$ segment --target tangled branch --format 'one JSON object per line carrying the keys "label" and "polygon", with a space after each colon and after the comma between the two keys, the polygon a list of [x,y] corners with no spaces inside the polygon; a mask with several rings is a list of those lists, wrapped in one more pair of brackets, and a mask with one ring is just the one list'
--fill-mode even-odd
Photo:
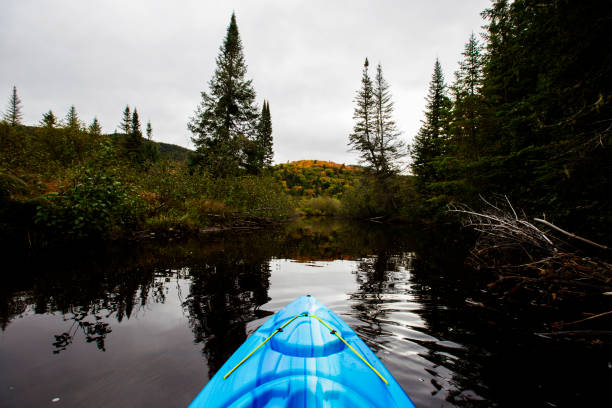
{"label": "tangled branch", "polygon": [[481,197],[485,205],[483,210],[478,212],[465,205],[460,204],[451,206],[448,211],[463,214],[462,225],[473,229],[479,233],[475,249],[477,253],[484,249],[499,252],[507,252],[515,259],[523,261],[525,257],[532,262],[551,257],[558,253],[562,242],[544,232],[530,222],[522,211],[519,215],[510,202],[508,198],[504,196],[504,201],[494,204]]}
{"label": "tangled branch", "polygon": [[[448,211],[462,215],[462,225],[478,232],[476,243],[467,261],[473,268],[495,270],[498,274],[498,280],[490,285],[491,289],[507,298],[521,294],[539,303],[549,303],[561,297],[577,299],[589,295],[601,295],[612,288],[612,266],[603,261],[586,257],[566,241],[567,237],[581,241],[605,250],[610,248],[564,230],[545,220],[536,218],[530,221],[524,212],[516,210],[505,195],[492,202],[481,197],[484,204],[482,210],[476,211],[465,205],[456,205],[449,207]],[[543,228],[536,226],[534,222],[542,224]]]}

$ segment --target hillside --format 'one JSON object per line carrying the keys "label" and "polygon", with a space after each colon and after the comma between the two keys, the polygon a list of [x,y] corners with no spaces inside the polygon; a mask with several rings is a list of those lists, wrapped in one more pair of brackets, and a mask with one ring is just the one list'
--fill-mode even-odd
{"label": "hillside", "polygon": [[357,177],[362,170],[359,167],[326,161],[312,160],[302,160],[287,163],[279,164],[273,167],[273,175],[282,185],[285,191],[292,195],[310,197],[325,195],[338,198],[350,187],[354,184]]}
{"label": "hillside", "polygon": [[161,142],[156,142],[159,148],[159,153],[162,158],[174,161],[182,161],[186,162],[189,156],[193,151],[187,148],[178,145],[165,143]]}
{"label": "hillside", "polygon": [[[187,148],[178,145],[161,142],[150,141],[156,145],[157,145],[160,159],[173,161],[178,162],[187,162],[189,156],[193,151]],[[126,135],[121,133],[115,133],[104,135],[115,139],[118,144],[125,143],[121,140],[125,139]],[[144,143],[150,143],[147,139],[143,138]]]}

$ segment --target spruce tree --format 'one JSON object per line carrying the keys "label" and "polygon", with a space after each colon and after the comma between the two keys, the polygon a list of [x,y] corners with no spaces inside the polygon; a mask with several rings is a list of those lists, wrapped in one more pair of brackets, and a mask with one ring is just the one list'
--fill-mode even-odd
{"label": "spruce tree", "polygon": [[465,154],[478,156],[479,150],[479,144],[477,140],[477,134],[480,128],[481,118],[484,101],[482,95],[483,73],[483,67],[484,59],[482,53],[482,47],[479,43],[474,34],[472,33],[468,41],[462,54],[464,58],[459,63],[459,68],[455,73],[455,82],[452,87],[454,99],[453,110],[453,136]]}
{"label": "spruce tree", "polygon": [[398,172],[398,160],[405,155],[405,144],[399,139],[400,133],[393,119],[393,104],[389,90],[389,86],[383,77],[381,64],[378,64],[376,76],[374,82],[375,124],[375,153],[379,167],[377,171],[379,177],[386,177]]}
{"label": "spruce tree", "polygon": [[43,117],[41,121],[40,120],[40,125],[45,128],[54,128],[58,125],[58,121],[57,118],[51,110],[50,109],[47,113],[43,114]]}
{"label": "spruce tree", "polygon": [[72,105],[69,110],[65,118],[64,123],[64,128],[74,132],[82,129],[83,125],[78,116],[76,109],[74,105]]}
{"label": "spruce tree", "polygon": [[146,132],[147,138],[150,142],[152,139],[152,126],[150,121],[148,121],[146,127]]}
{"label": "spruce tree", "polygon": [[93,120],[92,122],[89,126],[88,128],[88,132],[92,135],[97,136],[101,136],[102,132],[102,128],[96,116]]}
{"label": "spruce tree", "polygon": [[269,167],[272,165],[273,155],[273,149],[272,126],[270,110],[268,101],[264,101],[259,126],[258,143],[260,151],[261,151],[262,167]]}
{"label": "spruce tree", "polygon": [[130,111],[129,105],[126,105],[125,110],[124,108],[122,119],[120,124],[119,127],[123,132],[124,134],[129,135],[132,131],[132,115]]}
{"label": "spruce tree", "polygon": [[258,113],[255,104],[255,92],[252,85],[252,81],[245,79],[247,68],[244,59],[241,41],[235,16],[233,13],[225,39],[216,60],[217,67],[213,76],[209,83],[209,92],[201,92],[202,100],[188,124],[188,128],[194,135],[192,139],[200,156],[201,161],[214,176],[224,176],[238,173],[245,165],[247,160],[246,151],[249,145],[256,142]]}
{"label": "spruce tree", "polygon": [[9,100],[9,105],[6,112],[4,113],[3,118],[10,126],[16,126],[21,125],[22,116],[21,107],[21,101],[18,96],[16,86],[14,86],[11,96]]}
{"label": "spruce tree", "polygon": [[371,169],[378,172],[381,168],[376,151],[375,132],[376,134],[376,108],[373,84],[368,72],[369,61],[366,57],[362,73],[361,87],[358,91],[354,101],[356,105],[353,117],[355,121],[353,132],[349,136],[349,145],[351,150],[359,153],[361,162]]}
{"label": "spruce tree", "polygon": [[131,132],[134,136],[139,138],[140,140],[142,137],[141,126],[138,113],[136,108],[134,108],[134,111],[132,115],[131,128]]}
{"label": "spruce tree", "polygon": [[143,142],[140,122],[138,113],[135,107],[132,115],[130,127],[131,131],[125,138],[125,150],[128,157],[131,162],[137,164],[142,164],[143,160]]}
{"label": "spruce tree", "polygon": [[432,79],[430,83],[428,95],[426,98],[427,104],[423,124],[415,138],[414,144],[411,148],[412,161],[411,168],[414,175],[416,176],[420,186],[426,183],[440,180],[441,176],[435,167],[433,161],[444,153],[449,134],[451,102],[447,95],[441,66],[438,59],[436,59]]}

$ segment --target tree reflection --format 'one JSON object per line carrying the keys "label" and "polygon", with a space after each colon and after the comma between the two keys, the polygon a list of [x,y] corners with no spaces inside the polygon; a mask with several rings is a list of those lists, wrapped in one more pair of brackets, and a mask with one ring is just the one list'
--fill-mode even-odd
{"label": "tree reflection", "polygon": [[83,321],[84,318],[88,317],[88,313],[84,313],[73,317],[73,323],[68,331],[54,336],[55,338],[53,354],[57,354],[67,349],[68,346],[72,343],[74,338],[77,333],[82,332],[85,338],[88,343],[94,342],[99,350],[105,351],[105,341],[106,335],[112,332],[108,323],[103,322],[100,317],[95,316],[96,320],[95,322]]}
{"label": "tree reflection", "polygon": [[154,266],[143,263],[139,253],[121,250],[110,250],[104,248],[93,254],[86,251],[82,254],[77,251],[46,254],[28,259],[18,266],[21,273],[8,275],[0,295],[0,322],[3,331],[14,318],[30,310],[37,314],[61,313],[65,322],[71,322],[65,330],[55,335],[52,344],[54,354],[64,351],[78,338],[82,337],[86,343],[94,343],[101,352],[106,350],[105,340],[112,331],[111,325],[113,320],[120,322],[124,319],[129,319],[136,309],[142,308],[149,302],[164,302],[163,280],[159,275],[154,273]]}
{"label": "tree reflection", "polygon": [[363,258],[359,262],[354,272],[356,281],[359,287],[357,292],[350,294],[351,306],[357,313],[357,317],[362,324],[357,327],[357,331],[371,348],[377,350],[388,341],[383,337],[391,333],[385,328],[385,323],[388,319],[388,303],[393,300],[386,295],[395,293],[402,288],[396,284],[401,284],[407,280],[407,270],[412,259],[412,253],[399,253],[386,249],[379,249],[375,255]]}
{"label": "tree reflection", "polygon": [[[253,256],[251,251],[240,253],[225,251],[213,255],[205,264],[193,266],[190,271],[192,279],[190,293],[183,305],[187,311],[189,320],[196,342],[204,344],[203,353],[207,358],[210,376],[214,375],[232,353],[243,343],[247,336],[247,323],[258,317],[258,308],[269,301],[268,293],[271,268],[267,257]],[[245,254],[252,254],[247,258]]]}

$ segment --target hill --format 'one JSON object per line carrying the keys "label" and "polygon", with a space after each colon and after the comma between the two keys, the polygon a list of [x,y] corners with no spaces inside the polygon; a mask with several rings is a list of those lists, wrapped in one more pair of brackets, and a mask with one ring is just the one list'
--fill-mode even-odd
{"label": "hill", "polygon": [[187,148],[178,145],[165,143],[161,142],[154,142],[158,144],[160,156],[163,158],[174,161],[181,161],[186,162],[189,156],[193,151]]}
{"label": "hill", "polygon": [[287,163],[279,164],[273,167],[273,175],[282,185],[285,191],[290,194],[296,196],[300,196],[311,197],[323,195],[339,198],[347,189],[353,185],[362,170],[357,166],[346,165],[328,161],[312,160],[302,160]]}
{"label": "hill", "polygon": [[[159,158],[176,162],[187,162],[189,155],[194,152],[187,148],[178,145],[165,143],[163,142],[149,141],[145,138],[143,138],[143,143],[152,143],[157,146],[159,154]],[[103,135],[109,137],[115,140],[115,143],[119,145],[123,143],[126,137],[126,135],[122,133],[112,133],[112,134]]]}

